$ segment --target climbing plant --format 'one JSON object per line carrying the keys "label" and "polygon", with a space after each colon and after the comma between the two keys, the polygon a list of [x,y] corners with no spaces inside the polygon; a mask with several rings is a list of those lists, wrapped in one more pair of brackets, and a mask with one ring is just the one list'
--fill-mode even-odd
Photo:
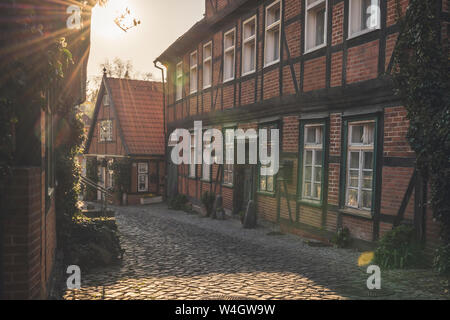
{"label": "climbing plant", "polygon": [[400,32],[393,56],[393,76],[396,92],[401,97],[407,111],[410,124],[408,135],[408,140],[417,157],[417,169],[430,183],[431,198],[430,203],[435,217],[442,225],[442,238],[445,244],[450,242],[450,103],[449,96],[450,92],[448,48],[442,44],[441,37],[440,0],[411,0],[405,14],[401,14],[400,4],[397,0],[398,20],[400,27]]}

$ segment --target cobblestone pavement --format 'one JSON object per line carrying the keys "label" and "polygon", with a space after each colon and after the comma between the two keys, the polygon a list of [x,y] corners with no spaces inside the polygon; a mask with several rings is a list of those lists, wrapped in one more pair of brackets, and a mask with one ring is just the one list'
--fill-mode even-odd
{"label": "cobblestone pavement", "polygon": [[165,204],[143,207],[116,207],[116,217],[120,232],[122,245],[126,251],[121,265],[96,270],[82,274],[82,289],[65,292],[64,299],[339,299],[448,299],[439,283],[439,278],[429,270],[416,270],[396,272],[382,272],[382,290],[369,292],[366,285],[368,275],[365,268],[357,267],[359,252],[352,250],[312,246],[300,238],[292,235],[281,235],[266,227],[249,230],[242,229],[239,221],[231,219],[220,221],[178,211],[168,210]]}

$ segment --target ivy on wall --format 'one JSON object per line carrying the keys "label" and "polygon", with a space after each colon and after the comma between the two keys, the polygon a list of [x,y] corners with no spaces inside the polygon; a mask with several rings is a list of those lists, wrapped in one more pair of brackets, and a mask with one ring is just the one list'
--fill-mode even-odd
{"label": "ivy on wall", "polygon": [[431,195],[430,204],[433,210],[435,219],[442,223],[442,235],[444,243],[450,244],[450,96],[448,48],[442,44],[441,37],[440,0],[410,0],[409,7],[404,15],[400,15],[400,5],[397,1],[400,30],[399,38],[393,56],[394,67],[393,77],[397,94],[401,97],[408,114],[410,125],[408,136],[409,142],[417,157],[417,167],[419,171],[430,183]]}

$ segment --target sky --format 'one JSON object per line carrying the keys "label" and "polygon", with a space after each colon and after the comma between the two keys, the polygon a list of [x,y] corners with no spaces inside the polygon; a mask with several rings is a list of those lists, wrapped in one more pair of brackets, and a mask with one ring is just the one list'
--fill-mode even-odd
{"label": "sky", "polygon": [[[130,60],[135,70],[143,74],[151,72],[155,80],[161,80],[161,72],[153,67],[153,61],[179,37],[187,31],[190,27],[203,18],[205,0],[110,0],[105,7],[95,7],[92,12],[91,50],[88,67],[88,79],[102,74],[99,65],[107,59],[112,62],[116,56],[125,61]],[[118,12],[124,12],[127,7],[131,10],[131,15],[141,21],[141,25],[124,32],[113,22]]]}

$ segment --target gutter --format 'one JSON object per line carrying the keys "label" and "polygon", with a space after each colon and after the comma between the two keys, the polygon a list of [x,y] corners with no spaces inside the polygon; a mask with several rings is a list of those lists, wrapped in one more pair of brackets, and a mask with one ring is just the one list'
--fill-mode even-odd
{"label": "gutter", "polygon": [[[160,70],[161,70],[162,78],[163,98],[163,124],[164,144],[164,156],[166,160],[167,158],[167,144],[166,113],[166,100],[165,85],[165,81],[164,68],[159,66],[158,65],[159,60],[156,60],[152,63],[154,63],[154,67]],[[168,169],[167,162],[164,167],[165,185],[165,196],[167,199],[167,179]]]}

